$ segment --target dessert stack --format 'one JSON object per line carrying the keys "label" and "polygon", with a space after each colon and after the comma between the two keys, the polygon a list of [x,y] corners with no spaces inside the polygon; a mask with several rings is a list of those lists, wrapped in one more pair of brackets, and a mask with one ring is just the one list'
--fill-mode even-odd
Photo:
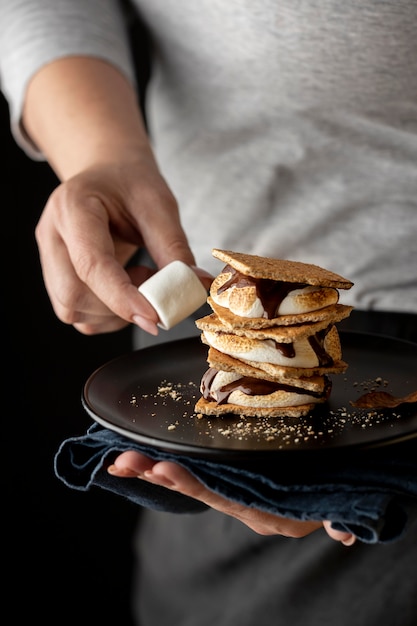
{"label": "dessert stack", "polygon": [[263,257],[225,250],[212,249],[213,256],[226,264],[214,281],[207,301],[214,312],[195,321],[201,332],[201,339],[208,347],[208,369],[202,377],[200,387],[201,395],[195,406],[195,412],[207,415],[235,414],[258,417],[278,416],[299,417],[308,414],[317,404],[325,402],[329,397],[331,390],[330,374],[344,373],[348,365],[342,359],[341,346],[336,324],[348,316],[353,308],[339,303],[339,289],[350,289],[353,283],[339,275],[315,265],[293,261]]}

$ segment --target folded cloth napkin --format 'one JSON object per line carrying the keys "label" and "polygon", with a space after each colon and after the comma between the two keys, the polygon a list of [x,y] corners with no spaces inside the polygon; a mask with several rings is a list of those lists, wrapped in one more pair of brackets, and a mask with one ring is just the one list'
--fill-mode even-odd
{"label": "folded cloth napkin", "polygon": [[143,507],[179,513],[201,512],[207,506],[182,494],[133,478],[119,478],[109,475],[105,468],[123,451],[136,450],[153,459],[174,461],[186,468],[209,489],[239,503],[281,516],[301,520],[331,520],[335,529],[351,532],[365,543],[385,543],[397,540],[417,517],[417,439],[378,448],[332,453],[321,452],[280,453],[263,461],[258,459],[227,463],[171,453],[138,443],[94,423],[85,435],[68,439],[62,443],[55,457],[55,473],[70,488],[86,491],[93,487],[99,487],[124,497]]}

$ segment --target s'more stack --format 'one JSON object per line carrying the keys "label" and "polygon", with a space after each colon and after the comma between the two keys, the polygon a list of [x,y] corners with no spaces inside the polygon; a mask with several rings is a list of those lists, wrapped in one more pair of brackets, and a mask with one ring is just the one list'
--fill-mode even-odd
{"label": "s'more stack", "polygon": [[335,324],[349,316],[353,308],[339,303],[339,289],[350,289],[353,283],[339,275],[315,265],[286,260],[263,257],[225,250],[212,249],[213,256],[226,264],[213,282],[207,301],[213,312],[196,321],[203,343],[208,345],[208,368],[201,380],[200,390],[202,395],[196,403],[195,412],[207,415],[235,414],[258,417],[300,417],[309,413],[317,404],[325,402],[329,397],[331,390],[330,374],[344,373],[348,365],[342,359],[340,339]]}

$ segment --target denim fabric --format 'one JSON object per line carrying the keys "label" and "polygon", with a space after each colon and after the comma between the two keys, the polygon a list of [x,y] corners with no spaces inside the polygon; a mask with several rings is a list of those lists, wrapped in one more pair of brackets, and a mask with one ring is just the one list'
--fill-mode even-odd
{"label": "denim fabric", "polygon": [[70,488],[86,491],[93,487],[98,487],[122,496],[143,507],[179,513],[191,513],[205,510],[205,505],[179,493],[133,478],[117,478],[108,474],[106,468],[120,452],[135,449],[156,460],[169,460],[177,462],[186,468],[211,490],[237,502],[285,517],[301,520],[332,520],[334,528],[352,532],[364,543],[383,543],[397,540],[417,515],[417,439],[380,448],[329,454],[302,453],[303,455],[287,453],[279,454],[267,462],[257,460],[226,464],[206,459],[174,454],[136,443],[119,434],[94,424],[85,435],[68,439],[62,443],[55,457],[55,473]]}

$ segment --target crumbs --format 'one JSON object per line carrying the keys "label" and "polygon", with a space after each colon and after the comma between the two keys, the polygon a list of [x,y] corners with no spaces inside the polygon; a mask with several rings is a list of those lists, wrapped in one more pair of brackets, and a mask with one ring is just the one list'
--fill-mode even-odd
{"label": "crumbs", "polygon": [[[162,380],[155,392],[131,396],[130,405],[143,408],[145,402],[147,412],[153,417],[158,417],[161,421],[161,428],[175,432],[180,437],[182,428],[197,427],[199,436],[212,439],[222,445],[221,441],[227,439],[233,447],[233,441],[247,441],[256,444],[271,445],[274,449],[315,444],[324,446],[332,440],[348,431],[371,428],[382,423],[394,424],[401,416],[400,412],[342,407],[335,409],[331,407],[326,411],[318,411],[302,418],[266,417],[227,416],[219,417],[206,416],[193,410],[200,393],[199,388],[194,382],[178,383]],[[352,395],[387,388],[390,382],[380,377],[348,383],[346,378],[345,382],[352,390]]]}
{"label": "crumbs", "polygon": [[374,392],[383,387],[384,388],[388,387],[389,382],[381,377],[377,377],[373,379],[368,379],[361,382],[353,382],[353,387],[357,387],[360,388],[361,392]]}
{"label": "crumbs", "polygon": [[345,407],[341,407],[336,410],[330,410],[326,416],[311,414],[305,417],[295,418],[276,417],[262,418],[247,417],[243,415],[236,420],[224,426],[219,423],[223,418],[212,419],[200,414],[196,415],[197,419],[204,419],[207,423],[206,430],[231,440],[248,441],[263,443],[273,442],[274,449],[315,444],[324,446],[347,431],[359,428],[364,429],[371,428],[378,424],[400,418],[401,414],[393,413],[388,417],[385,413],[376,411],[350,411]]}
{"label": "crumbs", "polygon": [[[149,393],[138,395],[132,394],[130,401],[130,405],[137,407],[145,401],[151,402],[156,410],[150,414],[154,416],[157,415],[157,410],[158,406],[168,407],[170,403],[181,404],[185,407],[184,416],[189,416],[188,406],[193,410],[196,400],[196,396],[198,388],[194,382],[182,383],[175,383],[164,380],[158,385],[156,393]],[[172,430],[172,424],[170,429]]]}

